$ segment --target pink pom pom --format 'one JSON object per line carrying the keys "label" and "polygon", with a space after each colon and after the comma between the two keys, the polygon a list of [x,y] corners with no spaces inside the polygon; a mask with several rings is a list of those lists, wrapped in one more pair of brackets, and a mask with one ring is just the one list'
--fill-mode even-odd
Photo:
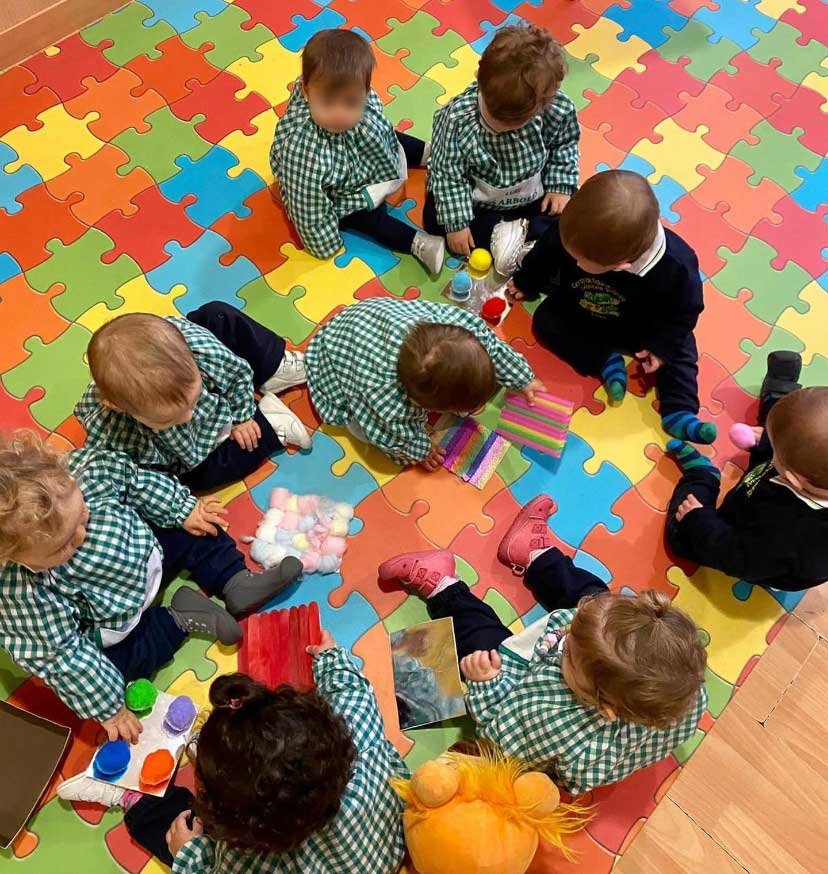
{"label": "pink pom pom", "polygon": [[284,509],[290,494],[287,488],[281,487],[273,488],[270,498],[270,507],[276,507]]}
{"label": "pink pom pom", "polygon": [[301,514],[306,515],[311,515],[315,513],[318,506],[318,495],[303,495],[298,497],[298,509]]}
{"label": "pink pom pom", "polygon": [[344,538],[340,537],[328,537],[324,543],[323,543],[321,551],[323,555],[330,555],[341,556],[344,554],[346,547],[346,542]]}
{"label": "pink pom pom", "polygon": [[744,450],[748,450],[755,446],[757,442],[756,436],[752,427],[744,423],[734,423],[729,430],[729,436],[732,443],[737,447]]}
{"label": "pink pom pom", "polygon": [[315,572],[319,569],[322,556],[316,551],[309,550],[303,553],[302,559],[304,571],[307,573],[311,573]]}
{"label": "pink pom pom", "polygon": [[281,527],[289,531],[296,531],[298,527],[299,517],[297,513],[286,511],[283,516],[281,524]]}

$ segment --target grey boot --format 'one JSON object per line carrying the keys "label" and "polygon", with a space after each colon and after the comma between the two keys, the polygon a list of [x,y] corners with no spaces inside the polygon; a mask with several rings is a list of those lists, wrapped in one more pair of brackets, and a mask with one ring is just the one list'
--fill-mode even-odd
{"label": "grey boot", "polygon": [[217,639],[224,645],[232,645],[240,642],[243,637],[242,628],[226,609],[207,598],[199,592],[184,585],[174,593],[169,610],[178,625],[184,632],[204,634]]}
{"label": "grey boot", "polygon": [[294,556],[287,556],[279,564],[260,573],[253,573],[247,570],[237,573],[226,584],[222,594],[229,613],[237,617],[254,612],[294,582],[303,572],[302,562]]}

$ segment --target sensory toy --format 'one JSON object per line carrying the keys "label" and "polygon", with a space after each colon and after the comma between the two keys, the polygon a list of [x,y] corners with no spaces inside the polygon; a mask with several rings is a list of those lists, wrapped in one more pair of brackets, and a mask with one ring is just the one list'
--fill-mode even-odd
{"label": "sensory toy", "polygon": [[497,428],[497,432],[512,441],[552,455],[559,458],[564,449],[573,411],[572,401],[560,398],[543,391],[535,392],[534,401],[530,404],[523,396],[512,393],[506,397]]}
{"label": "sensory toy", "polygon": [[117,740],[105,743],[97,752],[93,763],[93,773],[96,778],[109,781],[115,781],[125,773],[131,758],[130,746],[126,741]]}
{"label": "sensory toy", "polygon": [[197,710],[195,705],[190,697],[185,695],[180,695],[170,702],[165,715],[163,726],[170,734],[177,735],[186,730],[193,722],[197,714]]}
{"label": "sensory toy", "polygon": [[140,717],[148,716],[152,711],[158,695],[158,691],[152,683],[146,679],[138,679],[128,684],[125,691],[125,701],[127,708]]}
{"label": "sensory toy", "polygon": [[142,787],[153,788],[168,781],[175,766],[175,760],[168,750],[162,749],[151,752],[147,755],[141,767],[139,782]]}
{"label": "sensory toy", "polygon": [[436,431],[447,429],[439,444],[446,451],[442,466],[456,475],[462,480],[482,490],[486,486],[509,449],[510,445],[504,438],[486,428],[471,417],[460,418],[450,417],[437,422]]}
{"label": "sensory toy", "polygon": [[[409,255],[383,250],[350,232],[335,259],[320,263],[306,253],[271,193],[267,149],[298,72],[302,47],[312,33],[330,25],[360,29],[378,57],[374,83],[395,126],[430,138],[433,113],[472,80],[482,50],[499,26],[527,20],[549,28],[564,47],[569,70],[562,87],[580,111],[582,179],[603,167],[624,167],[645,174],[654,186],[665,223],[695,248],[705,283],[705,308],[698,325],[701,407],[719,426],[720,438],[706,451],[730,483],[748,460],[726,437],[735,418],[752,424],[768,352],[788,348],[803,353],[802,384],[828,384],[825,344],[827,65],[825,4],[819,0],[653,0],[649,3],[602,0],[392,0],[158,3],[134,2],[0,75],[0,419],[6,427],[31,427],[60,447],[78,445],[84,438],[71,410],[89,378],[84,356],[93,329],[125,310],[181,316],[208,299],[221,299],[256,317],[303,350],[317,325],[340,308],[374,296],[441,301],[458,261],[431,278]],[[417,597],[377,586],[376,563],[398,551],[446,547],[457,556],[462,575],[512,625],[531,622],[535,605],[524,587],[495,558],[496,545],[522,502],[548,491],[559,505],[549,524],[559,548],[600,572],[614,590],[657,588],[677,599],[708,637],[710,707],[695,738],[657,766],[600,792],[589,824],[570,838],[574,862],[549,853],[535,870],[608,874],[716,720],[800,596],[779,598],[673,561],[660,537],[678,468],[666,457],[654,392],[631,374],[624,403],[611,409],[597,380],[581,377],[536,343],[531,302],[514,305],[493,329],[525,357],[552,394],[574,401],[562,458],[516,442],[481,491],[449,472],[402,468],[339,428],[320,424],[303,389],[283,397],[314,435],[310,453],[280,453],[251,477],[222,491],[232,537],[256,532],[275,486],[352,505],[344,559],[336,573],[312,573],[279,597],[287,611],[316,598],[323,625],[356,654],[379,694],[388,733],[412,767],[438,758],[467,727],[397,732],[386,633],[426,619]],[[57,852],[64,869],[141,872],[148,865],[111,818],[60,805],[47,791],[29,825],[0,859],[25,865],[31,874],[52,874]],[[162,727],[169,701],[186,693],[201,707],[213,677],[240,667],[243,654],[192,638],[154,679],[160,692],[150,719],[159,717],[159,736],[174,757],[183,741]],[[0,698],[73,728],[73,740],[60,774],[66,778],[90,762],[96,751],[96,725],[83,723],[0,652]],[[402,220],[421,223],[426,174],[413,168],[393,210]],[[479,417],[485,429],[496,430],[503,403],[498,396]]]}

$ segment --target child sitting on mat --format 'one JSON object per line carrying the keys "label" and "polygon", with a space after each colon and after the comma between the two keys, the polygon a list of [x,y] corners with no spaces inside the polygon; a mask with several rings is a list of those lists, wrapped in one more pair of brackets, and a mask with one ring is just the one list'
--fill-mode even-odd
{"label": "child sitting on mat", "polygon": [[543,390],[524,357],[498,338],[478,317],[458,307],[424,301],[373,299],[345,308],[319,329],[308,346],[306,357],[310,397],[323,422],[346,427],[359,439],[377,446],[401,464],[421,464],[431,472],[441,465],[445,452],[426,430],[428,411],[468,413],[476,411],[491,399],[500,385],[521,391],[531,403],[534,391]]}
{"label": "child sitting on mat", "polygon": [[408,768],[383,733],[383,723],[372,688],[342,647],[338,647],[326,630],[319,646],[310,647],[317,689],[302,693],[284,685],[272,692],[241,673],[217,678],[210,688],[211,713],[199,733],[195,755],[195,795],[181,786],[171,786],[163,798],[144,795],[78,775],[58,787],[58,796],[71,801],[95,802],[125,810],[125,826],[133,839],[178,874],[206,874],[210,872],[278,872],[284,874],[387,874],[397,870],[405,853],[401,802],[389,784],[390,777],[408,777]]}
{"label": "child sitting on mat", "polygon": [[[195,491],[209,491],[252,474],[270,455],[288,445],[310,448],[310,437],[298,417],[275,395],[305,381],[303,354],[286,349],[284,340],[232,306],[213,301],[187,314],[187,318],[165,318],[141,312],[116,317],[95,331],[87,351],[93,381],[74,410],[87,432],[87,445],[126,453],[139,465],[171,473]],[[261,389],[262,399],[257,403],[253,387]]]}
{"label": "child sitting on mat", "polygon": [[618,780],[667,756],[673,749],[693,735],[707,703],[704,681],[706,655],[694,623],[661,592],[647,591],[632,597],[609,593],[606,585],[591,573],[576,566],[552,544],[546,521],[555,504],[548,496],[539,496],[522,509],[499,546],[498,559],[525,573],[525,583],[545,609],[553,611],[514,636],[490,607],[478,598],[456,576],[454,555],[444,550],[402,554],[379,566],[381,580],[397,579],[424,598],[431,618],[452,617],[461,668],[468,682],[466,701],[479,735],[497,743],[506,753],[524,760],[533,768],[548,770],[559,785],[576,795]]}
{"label": "child sitting on mat", "polygon": [[[166,475],[137,468],[124,454],[81,449],[59,455],[29,432],[0,436],[0,644],[20,666],[44,680],[79,717],[99,720],[110,737],[136,742],[141,723],[124,705],[125,683],[149,676],[171,659],[190,633],[202,633],[229,645],[241,640],[242,629],[233,617],[256,610],[301,574],[301,561],[291,558],[260,574],[250,574],[232,538],[220,527],[226,513],[214,499],[197,500],[188,489]],[[153,605],[157,594],[183,569],[210,595],[224,599],[227,610],[187,586],[176,591],[169,607]]]}
{"label": "child sitting on mat", "polygon": [[570,199],[562,214],[527,255],[506,289],[512,301],[536,299],[541,293],[547,295],[533,315],[533,330],[539,341],[583,375],[600,376],[611,401],[620,402],[626,392],[627,374],[622,353],[634,355],[646,374],[655,374],[663,429],[674,438],[708,444],[716,438],[716,425],[698,419],[698,354],[693,331],[704,304],[696,254],[677,234],[661,226],[658,202],[648,182],[639,174],[618,169],[596,174]]}

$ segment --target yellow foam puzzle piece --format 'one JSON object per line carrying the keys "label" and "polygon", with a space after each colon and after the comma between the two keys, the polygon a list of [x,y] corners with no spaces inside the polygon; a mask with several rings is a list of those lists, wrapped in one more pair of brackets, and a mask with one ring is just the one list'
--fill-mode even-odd
{"label": "yellow foam puzzle piece", "polygon": [[76,321],[84,327],[93,332],[116,316],[132,313],[150,313],[160,316],[174,316],[181,317],[182,313],[175,307],[175,300],[185,294],[186,289],[180,285],[173,288],[169,294],[162,294],[153,289],[143,274],[134,278],[118,288],[116,293],[124,299],[124,304],[114,310],[108,309],[104,303],[98,303],[80,316]]}
{"label": "yellow foam puzzle piece", "polygon": [[275,38],[258,47],[257,51],[263,56],[260,60],[251,61],[246,56],[234,62],[227,67],[227,72],[236,75],[245,83],[245,87],[236,93],[235,97],[240,101],[253,91],[260,94],[273,106],[279,105],[288,99],[290,95],[289,85],[297,79],[301,72],[301,54],[288,50]]}
{"label": "yellow foam puzzle piece", "polygon": [[665,176],[671,177],[689,192],[697,186],[706,178],[697,170],[699,165],[706,165],[715,171],[724,160],[726,155],[707,144],[702,138],[710,129],[701,125],[694,131],[688,131],[681,127],[670,117],[655,126],[653,134],[662,136],[661,142],[653,142],[649,139],[642,139],[632,149],[635,154],[651,163],[655,169],[648,179],[655,185]]}
{"label": "yellow foam puzzle piece", "polygon": [[769,17],[778,20],[785,12],[790,10],[799,13],[805,12],[805,7],[801,5],[795,0],[760,0],[755,9],[760,12]]}
{"label": "yellow foam puzzle piece", "polygon": [[403,469],[378,448],[372,445],[358,440],[346,429],[328,425],[324,425],[319,429],[334,440],[344,452],[344,456],[331,465],[331,472],[338,477],[346,475],[354,462],[365,468],[381,487],[388,483],[400,473]]}
{"label": "yellow foam puzzle piece", "polygon": [[219,145],[238,158],[239,163],[227,170],[227,175],[232,178],[239,176],[245,168],[252,170],[267,184],[273,181],[273,175],[270,167],[269,154],[278,117],[274,109],[270,108],[251,119],[251,123],[257,128],[256,133],[249,135],[237,130],[232,132],[220,141]]}
{"label": "yellow foam puzzle piece", "polygon": [[667,573],[668,580],[679,588],[674,601],[675,605],[690,615],[698,626],[708,633],[710,640],[707,650],[709,668],[728,683],[734,684],[751,657],[763,653],[767,646],[767,634],[785,610],[767,590],[754,586],[746,601],[741,601],[733,595],[732,588],[736,581],[720,572],[707,568],[701,568],[689,579],[679,567],[673,566]]}
{"label": "yellow foam puzzle piece", "polygon": [[[802,86],[809,88],[823,96],[823,98],[828,102],[828,58],[822,61],[820,67],[826,71],[822,73],[815,71],[810,72],[802,81]],[[828,111],[828,107],[824,103],[821,108],[823,112]]]}
{"label": "yellow foam puzzle piece", "polygon": [[596,72],[610,79],[615,79],[624,69],[631,68],[637,72],[644,72],[645,66],[637,61],[645,53],[651,50],[651,46],[639,37],[632,35],[625,41],[620,41],[618,37],[622,32],[622,26],[606,18],[601,18],[588,29],[579,24],[574,24],[572,30],[578,35],[565,45],[567,52],[580,60],[587,60],[592,53],[598,56],[592,65]]}
{"label": "yellow foam puzzle piece", "polygon": [[815,354],[819,353],[824,355],[826,350],[825,337],[825,327],[828,323],[828,296],[816,281],[811,281],[799,295],[800,300],[809,304],[810,308],[805,314],[800,313],[793,307],[786,308],[777,322],[777,326],[789,331],[803,343],[805,348],[801,353],[804,365],[810,364]]}
{"label": "yellow foam puzzle piece", "polygon": [[480,56],[470,45],[464,45],[449,56],[457,62],[455,66],[449,67],[444,63],[437,63],[424,74],[443,88],[445,93],[436,99],[438,105],[445,105],[451,98],[460,93],[474,80]]}
{"label": "yellow foam puzzle piece", "polygon": [[88,158],[102,148],[104,143],[89,131],[87,124],[100,118],[100,113],[90,112],[81,120],[70,115],[61,103],[42,111],[37,117],[44,125],[34,132],[23,126],[17,127],[5,134],[0,140],[14,150],[20,157],[5,166],[5,173],[12,173],[25,163],[32,166],[40,175],[44,181],[49,181],[71,168],[64,159],[66,155],[77,153],[82,158]]}

